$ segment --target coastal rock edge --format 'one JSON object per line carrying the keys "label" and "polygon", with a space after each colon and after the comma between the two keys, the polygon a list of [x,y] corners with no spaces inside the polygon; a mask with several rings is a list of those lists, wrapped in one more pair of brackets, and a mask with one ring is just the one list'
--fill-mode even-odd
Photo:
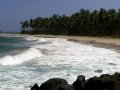
{"label": "coastal rock edge", "polygon": [[31,88],[30,90],[120,90],[120,73],[116,73],[118,72],[115,73],[111,75],[107,74],[104,74],[99,77],[97,77],[95,76],[89,79],[85,80],[85,76],[83,75],[79,75],[76,80],[72,85],[68,84],[69,83],[65,80],[60,78],[56,78],[50,79],[43,83],[42,83],[40,87],[38,86],[40,85],[36,84],[32,87]]}

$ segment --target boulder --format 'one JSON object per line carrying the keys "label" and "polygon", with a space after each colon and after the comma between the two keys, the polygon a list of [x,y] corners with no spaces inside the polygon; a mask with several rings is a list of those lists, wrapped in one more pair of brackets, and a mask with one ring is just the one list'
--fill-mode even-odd
{"label": "boulder", "polygon": [[36,84],[30,89],[33,90],[120,90],[120,73],[116,73],[112,75],[106,74],[104,74],[99,77],[96,77],[96,76],[89,79],[85,80],[85,76],[81,75],[78,76],[75,82],[71,85],[69,85],[67,81],[63,79],[59,78],[56,78],[50,79],[45,82],[39,87],[38,84]]}
{"label": "boulder", "polygon": [[85,86],[85,90],[102,90],[102,82],[100,78],[98,77],[93,77],[91,78],[87,80],[86,79]]}
{"label": "boulder", "polygon": [[31,88],[30,90],[40,90],[38,84],[36,84],[32,87]]}
{"label": "boulder", "polygon": [[120,90],[120,73],[116,73],[112,75],[112,79],[114,87],[114,90]]}
{"label": "boulder", "polygon": [[77,78],[77,79],[73,84],[74,89],[77,90],[83,90],[84,88],[85,80],[85,76],[81,75],[80,74]]}
{"label": "boulder", "polygon": [[113,90],[114,86],[112,77],[111,76],[107,74],[104,74],[100,76],[101,82],[102,80],[102,85],[101,85],[103,90],[105,89],[109,90]]}
{"label": "boulder", "polygon": [[45,82],[40,86],[40,90],[74,90],[72,86],[73,85],[69,85],[66,80],[58,78],[54,78],[52,79],[51,79]]}

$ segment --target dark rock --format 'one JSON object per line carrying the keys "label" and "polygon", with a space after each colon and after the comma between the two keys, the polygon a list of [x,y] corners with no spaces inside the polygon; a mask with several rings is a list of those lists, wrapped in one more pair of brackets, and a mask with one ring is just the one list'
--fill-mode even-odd
{"label": "dark rock", "polygon": [[120,78],[120,73],[117,72],[113,74],[112,77],[115,78]]}
{"label": "dark rock", "polygon": [[77,79],[73,84],[74,89],[77,90],[83,90],[85,82],[85,76],[81,75],[80,74],[77,78]]}
{"label": "dark rock", "polygon": [[108,77],[112,77],[108,74],[103,74],[99,77],[101,78]]}
{"label": "dark rock", "polygon": [[74,90],[72,86],[73,85],[69,85],[66,80],[58,78],[54,78],[52,79],[51,79],[45,82],[40,86],[40,90]]}
{"label": "dark rock", "polygon": [[102,70],[97,70],[94,72],[101,73],[104,71]]}
{"label": "dark rock", "polygon": [[32,88],[31,86],[31,90],[40,90],[38,84],[35,84]]}
{"label": "dark rock", "polygon": [[60,86],[53,90],[74,90],[73,86],[68,84],[69,85],[66,85]]}
{"label": "dark rock", "polygon": [[102,90],[102,82],[100,78],[98,77],[93,77],[91,78],[85,82],[85,90]]}
{"label": "dark rock", "polygon": [[116,73],[111,76],[112,78],[113,83],[114,87],[114,90],[120,90],[120,73]]}
{"label": "dark rock", "polygon": [[[85,84],[85,90],[114,90],[114,86],[115,87],[113,83],[114,83],[113,80],[112,76],[107,74],[104,74],[99,77],[93,77],[87,80]],[[119,89],[118,88],[118,90],[119,90]]]}
{"label": "dark rock", "polygon": [[113,90],[114,87],[113,82],[113,81],[110,75],[106,74],[102,75],[100,77],[102,81],[102,86],[103,90],[105,89],[109,90]]}
{"label": "dark rock", "polygon": [[85,80],[85,76],[81,75],[78,76],[76,81],[71,85],[68,84],[66,80],[58,78],[54,78],[47,81],[43,83],[40,87],[36,84],[30,89],[33,90],[120,90],[120,73],[116,73],[112,75],[106,74],[104,74],[99,77],[93,77],[89,79]]}

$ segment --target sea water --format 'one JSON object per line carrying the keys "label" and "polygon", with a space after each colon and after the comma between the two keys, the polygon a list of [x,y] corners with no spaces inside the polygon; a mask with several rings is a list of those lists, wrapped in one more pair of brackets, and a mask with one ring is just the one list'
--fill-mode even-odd
{"label": "sea water", "polygon": [[[94,47],[90,45],[87,45],[68,41],[64,39],[54,38],[47,38],[31,37],[23,38],[17,37],[19,38],[13,37],[0,37],[0,45],[2,45],[6,50],[5,49],[0,47],[1,52],[0,53],[0,54],[4,56],[0,56],[0,90],[30,90],[30,86],[34,85],[36,83],[40,84],[47,80],[51,78],[61,78],[65,79],[71,84],[75,81],[78,75],[85,75],[87,79],[93,76],[98,76],[102,74],[112,74],[115,72],[120,72],[120,54],[113,50],[111,50],[103,48]],[[102,72],[101,73],[95,72],[97,70],[102,70]],[[10,52],[12,53],[7,53]]]}

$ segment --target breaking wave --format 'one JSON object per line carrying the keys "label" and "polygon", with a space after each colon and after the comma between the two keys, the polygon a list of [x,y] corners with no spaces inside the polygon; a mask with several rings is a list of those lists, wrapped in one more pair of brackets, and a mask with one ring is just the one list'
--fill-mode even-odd
{"label": "breaking wave", "polygon": [[13,55],[8,55],[2,58],[0,58],[0,64],[6,66],[16,65],[21,64],[24,62],[35,59],[35,58],[43,56],[42,55],[42,53],[40,52],[41,51],[35,48],[31,48],[19,54],[15,55],[11,56]]}

